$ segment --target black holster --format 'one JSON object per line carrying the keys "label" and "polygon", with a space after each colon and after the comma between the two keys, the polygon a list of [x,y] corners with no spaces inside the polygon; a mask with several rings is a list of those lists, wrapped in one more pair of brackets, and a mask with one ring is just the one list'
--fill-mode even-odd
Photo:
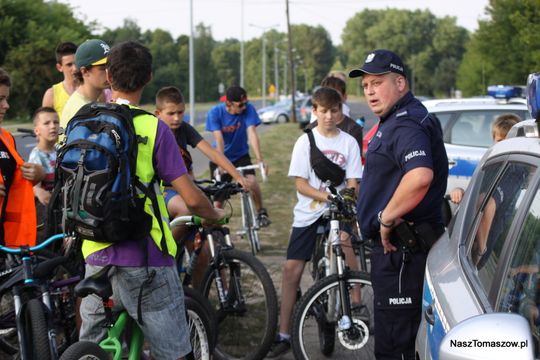
{"label": "black holster", "polygon": [[436,242],[441,234],[444,232],[444,227],[435,225],[429,223],[411,224],[405,221],[400,224],[393,229],[393,234],[398,244],[394,244],[401,247],[403,251],[408,251],[413,253],[420,251],[427,253]]}

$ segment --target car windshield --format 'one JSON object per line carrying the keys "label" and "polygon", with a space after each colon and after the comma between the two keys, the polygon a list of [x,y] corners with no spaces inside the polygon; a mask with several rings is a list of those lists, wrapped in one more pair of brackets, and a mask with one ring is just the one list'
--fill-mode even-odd
{"label": "car windshield", "polygon": [[[461,113],[454,123],[450,130],[450,138],[452,144],[459,145],[481,147],[488,147],[493,144],[491,127],[494,121],[501,114],[511,112],[516,113],[521,116],[525,116],[522,111],[495,110],[491,111],[482,110],[478,111],[465,111]],[[445,117],[443,116],[439,116],[440,119]]]}
{"label": "car windshield", "polygon": [[274,105],[277,107],[281,107],[290,106],[292,101],[291,99],[285,99],[281,100]]}

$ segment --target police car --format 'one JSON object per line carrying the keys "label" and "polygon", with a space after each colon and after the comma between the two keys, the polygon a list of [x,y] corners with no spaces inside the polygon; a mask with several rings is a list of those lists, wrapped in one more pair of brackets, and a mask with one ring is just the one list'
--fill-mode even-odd
{"label": "police car", "polygon": [[[540,124],[533,120],[526,120],[517,124],[510,130],[507,139],[496,144],[485,153],[474,174],[459,210],[445,233],[432,248],[427,258],[422,307],[422,318],[416,341],[416,359],[539,359],[540,320]],[[538,118],[540,99],[531,108],[531,114]],[[540,80],[531,86],[538,84],[540,95]],[[535,81],[540,79],[537,73]]]}
{"label": "police car", "polygon": [[529,117],[524,99],[516,99],[502,100],[491,97],[486,98],[450,99],[428,100],[423,102],[429,112],[437,116],[443,129],[443,135],[449,163],[449,174],[447,192],[457,187],[466,189],[472,175],[479,161],[487,149],[493,144],[491,128],[492,124],[497,116],[507,113],[513,113],[524,119]]}

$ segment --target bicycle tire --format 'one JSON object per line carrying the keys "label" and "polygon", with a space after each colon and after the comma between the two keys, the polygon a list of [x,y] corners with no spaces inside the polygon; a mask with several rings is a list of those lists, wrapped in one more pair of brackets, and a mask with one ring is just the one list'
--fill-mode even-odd
{"label": "bicycle tire", "polygon": [[[215,273],[211,266],[207,271],[202,282],[201,291],[209,300],[216,312],[218,323],[218,339],[214,354],[216,359],[262,359],[267,354],[274,339],[277,328],[278,302],[276,292],[272,280],[265,267],[257,258],[248,253],[234,249],[229,249],[222,252],[223,260],[219,265],[220,272],[228,290],[229,306],[222,310],[215,284]],[[236,299],[236,292],[235,279],[239,281],[241,293],[245,300],[243,304]]]}
{"label": "bicycle tire", "polygon": [[60,360],[109,360],[110,358],[108,353],[104,350],[96,343],[91,342],[87,341],[81,341],[72,344],[65,351],[60,358]]}
{"label": "bicycle tire", "polygon": [[29,358],[34,359],[51,360],[51,351],[48,334],[47,317],[43,303],[36,299],[30,299],[26,304],[24,316],[25,316],[25,336],[28,349]]}
{"label": "bicycle tire", "polygon": [[260,251],[260,245],[258,242],[259,240],[257,231],[255,228],[255,224],[253,221],[254,216],[252,212],[252,207],[250,203],[249,195],[242,197],[243,206],[244,212],[244,217],[245,225],[246,237],[249,243],[252,254],[256,256],[257,252]]}
{"label": "bicycle tire", "polygon": [[[324,306],[329,291],[338,291],[340,282],[337,274],[320,280],[309,289],[297,304],[294,310],[292,324],[291,343],[295,359],[315,359],[324,358],[330,354],[320,354],[321,348],[313,345],[318,338],[320,318],[321,314],[317,309]],[[344,275],[348,290],[353,285],[358,285],[362,287],[362,305],[365,310],[363,314],[352,314],[352,331],[341,331],[336,324],[333,336],[335,341],[332,355],[336,358],[342,358],[353,355],[355,359],[375,359],[374,349],[373,316],[373,292],[369,274],[364,272],[349,272]],[[340,317],[341,308],[333,319],[328,319],[328,315],[324,313],[324,320],[330,323],[337,323]]]}
{"label": "bicycle tire", "polygon": [[325,256],[324,251],[323,244],[326,237],[326,233],[321,234],[317,234],[315,241],[315,245],[311,261],[311,274],[312,278],[315,282],[319,279],[325,277],[325,268],[320,266],[320,261]]}
{"label": "bicycle tire", "polygon": [[217,324],[214,312],[208,300],[197,290],[188,287],[184,287],[186,314],[186,318],[190,332],[190,339],[192,347],[192,353],[187,357],[194,359],[209,360],[214,350],[217,339]]}

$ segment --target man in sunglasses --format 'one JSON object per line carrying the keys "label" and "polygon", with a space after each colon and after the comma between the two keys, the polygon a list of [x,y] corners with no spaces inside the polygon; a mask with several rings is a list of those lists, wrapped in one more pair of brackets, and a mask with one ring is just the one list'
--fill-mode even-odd
{"label": "man in sunglasses", "polygon": [[[206,125],[206,130],[212,132],[215,138],[214,147],[220,152],[224,153],[231,163],[236,167],[251,165],[252,163],[249,153],[249,148],[248,141],[252,147],[257,163],[263,162],[258,135],[257,136],[256,128],[261,122],[255,108],[248,102],[246,90],[239,86],[232,86],[227,89],[225,103],[213,107],[208,113]],[[271,222],[264,207],[260,188],[257,182],[254,170],[248,170],[243,173],[250,184],[249,185],[258,213],[259,226],[268,226]],[[211,162],[210,165],[211,174],[213,174],[218,165]],[[232,179],[229,174],[224,174],[221,180],[230,181]]]}

